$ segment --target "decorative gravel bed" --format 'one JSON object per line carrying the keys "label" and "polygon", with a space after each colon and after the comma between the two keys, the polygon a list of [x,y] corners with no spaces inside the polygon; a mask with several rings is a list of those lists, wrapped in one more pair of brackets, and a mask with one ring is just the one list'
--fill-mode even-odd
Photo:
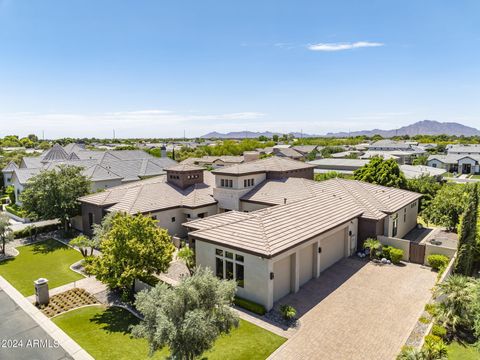
{"label": "decorative gravel bed", "polygon": [[270,321],[277,324],[283,328],[296,328],[300,325],[298,319],[294,318],[292,319],[286,320],[278,309],[275,308],[265,314],[264,317],[265,318]]}
{"label": "decorative gravel bed", "polygon": [[69,310],[83,306],[88,305],[98,304],[97,299],[85,290],[79,288],[75,288],[65,292],[55,295],[51,297],[48,305],[36,305],[43,313],[49,317],[53,317]]}
{"label": "decorative gravel bed", "polygon": [[[410,346],[418,348],[421,344],[427,332],[430,323],[424,323],[418,320],[415,326],[405,344],[406,346]],[[422,315],[422,317],[430,320],[430,322],[432,321],[432,317],[429,313],[425,311]]]}

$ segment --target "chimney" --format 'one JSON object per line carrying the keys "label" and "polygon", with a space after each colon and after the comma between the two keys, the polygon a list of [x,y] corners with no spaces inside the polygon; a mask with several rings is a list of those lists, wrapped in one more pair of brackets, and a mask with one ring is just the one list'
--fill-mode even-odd
{"label": "chimney", "polygon": [[284,204],[287,204],[287,198],[284,198]]}
{"label": "chimney", "polygon": [[243,153],[244,158],[244,162],[248,162],[255,161],[260,159],[260,153],[256,151],[247,151]]}

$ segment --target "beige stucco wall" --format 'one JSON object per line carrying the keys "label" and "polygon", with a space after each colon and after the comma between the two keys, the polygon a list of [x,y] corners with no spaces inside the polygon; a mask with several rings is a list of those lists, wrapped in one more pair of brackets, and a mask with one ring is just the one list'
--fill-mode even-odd
{"label": "beige stucco wall", "polygon": [[450,258],[450,259],[453,258],[457,251],[457,249],[455,248],[450,248],[443,246],[434,245],[430,243],[426,242],[428,243],[425,243],[425,258],[424,260],[425,264],[428,264],[427,259],[429,255],[436,254],[444,255]]}
{"label": "beige stucco wall", "polygon": [[458,162],[459,168],[458,166],[458,171],[459,173],[463,173],[463,165],[466,164],[470,164],[471,166],[471,172],[469,173],[478,173],[479,171],[479,166],[477,165],[475,160],[468,157],[467,157],[460,159]]}
{"label": "beige stucco wall", "polygon": [[208,243],[197,239],[195,243],[196,264],[204,267],[208,267],[215,272],[215,249],[220,249],[224,251],[229,251],[244,256],[244,267],[245,287],[243,288],[237,287],[237,295],[239,296],[263,305],[268,307],[269,287],[271,287],[269,277],[269,266],[270,260],[249,254],[234,250],[231,250],[226,247]]}
{"label": "beige stucco wall", "polygon": [[[236,210],[240,211],[240,198],[266,179],[266,173],[261,173],[259,174],[254,174],[243,176],[235,176],[215,175],[215,182],[216,186],[213,190],[213,196],[218,202],[219,208],[225,209]],[[232,188],[221,187],[221,179],[228,180],[232,180]],[[254,179],[254,186],[248,187],[244,187],[244,179]]]}
{"label": "beige stucco wall", "polygon": [[397,238],[393,238],[379,235],[377,239],[381,244],[386,246],[390,246],[403,250],[403,255],[402,260],[407,261],[409,261],[409,257],[410,241],[402,239]]}
{"label": "beige stucco wall", "polygon": [[261,204],[249,202],[241,201],[240,211],[250,212],[262,209],[268,207],[270,207],[270,205]]}
{"label": "beige stucco wall", "polygon": [[[404,236],[416,226],[417,224],[418,208],[419,202],[418,200],[413,203],[417,204],[413,207],[409,204],[395,213],[389,215],[385,220],[385,230],[384,235],[390,237],[402,238]],[[398,227],[397,234],[392,237],[393,219],[396,213],[398,216]],[[406,219],[403,218],[406,210]]]}
{"label": "beige stucco wall", "polygon": [[96,181],[91,183],[91,191],[94,192],[95,192],[106,189],[116,186],[122,185],[122,183],[120,179],[116,179],[118,180],[114,180]]}
{"label": "beige stucco wall", "polygon": [[428,160],[427,165],[433,167],[445,169],[449,169],[448,168],[447,164],[444,163],[436,159],[430,159],[432,160]]}

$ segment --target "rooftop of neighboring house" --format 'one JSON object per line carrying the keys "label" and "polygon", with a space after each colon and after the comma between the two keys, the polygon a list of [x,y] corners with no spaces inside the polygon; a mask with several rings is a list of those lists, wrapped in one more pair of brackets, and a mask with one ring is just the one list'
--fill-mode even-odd
{"label": "rooftop of neighboring house", "polygon": [[472,144],[474,145],[452,145],[448,147],[447,152],[450,153],[454,153],[473,154],[480,154],[480,145],[476,144]]}
{"label": "rooftop of neighboring house", "polygon": [[441,154],[431,155],[428,157],[428,161],[435,160],[437,160],[443,163],[448,164],[457,164],[460,159],[466,158],[470,158],[478,162],[480,162],[480,154],[473,154],[463,153],[461,154],[445,154],[447,155]]}
{"label": "rooftop of neighboring house", "polygon": [[274,147],[273,152],[276,156],[289,157],[287,158],[298,159],[303,158],[304,154],[290,147],[286,147],[288,148],[275,148]]}
{"label": "rooftop of neighboring house", "polygon": [[423,176],[432,176],[434,177],[443,175],[446,171],[445,169],[432,167],[423,165],[400,165],[400,169],[404,174],[407,179],[417,178]]}
{"label": "rooftop of neighboring house", "polygon": [[310,169],[316,166],[287,158],[274,156],[267,158],[226,167],[212,171],[213,174],[218,175],[226,175],[237,176],[257,173],[276,172],[280,172]]}
{"label": "rooftop of neighboring house", "polygon": [[301,178],[289,178],[278,180],[268,180],[262,183],[241,198],[242,201],[271,205],[290,203],[312,197],[315,197],[326,193],[331,194],[339,199],[352,198],[363,208],[363,217],[378,220],[383,218],[390,214],[395,212],[412,202],[421,197],[421,194],[395,188],[381,186],[359,181],[342,179],[337,178],[319,182]]}
{"label": "rooftop of neighboring house", "polygon": [[242,155],[238,156],[224,155],[222,156],[205,156],[198,158],[188,158],[182,161],[181,164],[197,165],[200,164],[213,164],[217,162],[219,162],[231,164],[243,163],[244,161],[244,156]]}
{"label": "rooftop of neighboring house", "polygon": [[291,148],[303,154],[308,154],[316,150],[317,150],[317,145],[298,145],[296,146],[292,146]]}
{"label": "rooftop of neighboring house", "polygon": [[333,158],[321,158],[323,159],[312,160],[314,161],[309,161],[308,164],[311,164],[320,167],[337,166],[356,167],[360,167],[365,165],[369,163],[370,160],[357,159]]}
{"label": "rooftop of neighboring house", "polygon": [[409,144],[403,141],[398,141],[386,139],[382,139],[384,140],[379,140],[369,145],[368,144],[368,148],[372,148],[372,149],[376,148],[395,149],[403,149],[407,150],[411,148],[412,144]]}
{"label": "rooftop of neighboring house", "polygon": [[193,208],[217,204],[212,195],[213,193],[214,176],[209,172],[204,170],[203,182],[194,184],[183,189],[167,181],[167,177],[163,175],[114,187],[101,192],[85,196],[79,199],[81,202],[95,205],[105,207],[107,211],[123,211],[131,214],[144,213],[149,213],[174,208]]}
{"label": "rooftop of neighboring house", "polygon": [[[61,165],[65,165],[78,166],[84,168],[84,174],[92,181],[120,180],[124,182],[138,180],[145,177],[160,175],[165,173],[164,169],[177,163],[169,158],[156,158],[145,152],[140,150],[128,150],[96,151],[86,150],[83,145],[77,144],[69,144],[64,147],[57,144],[40,156],[36,157],[24,157],[19,168],[13,170],[21,184],[25,184],[30,177],[38,173],[42,170],[47,170],[55,168]],[[8,170],[9,164],[3,171]]]}

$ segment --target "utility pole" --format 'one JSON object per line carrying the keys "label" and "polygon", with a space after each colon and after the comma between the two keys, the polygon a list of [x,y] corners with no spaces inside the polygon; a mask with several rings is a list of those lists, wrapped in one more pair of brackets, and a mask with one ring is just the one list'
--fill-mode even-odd
{"label": "utility pole", "polygon": [[45,137],[44,130],[42,130],[42,140],[45,140]]}
{"label": "utility pole", "polygon": [[113,139],[114,141],[116,137],[115,130],[116,129],[113,129]]}
{"label": "utility pole", "polygon": [[184,128],[183,135],[184,143],[186,140],[186,133]]}

